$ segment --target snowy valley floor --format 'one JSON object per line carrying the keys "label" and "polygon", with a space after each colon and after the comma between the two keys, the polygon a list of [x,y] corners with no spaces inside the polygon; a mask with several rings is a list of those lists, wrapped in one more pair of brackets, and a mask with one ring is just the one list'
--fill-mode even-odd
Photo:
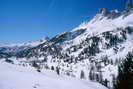
{"label": "snowy valley floor", "polygon": [[83,80],[76,79],[63,76],[59,76],[54,72],[46,70],[45,70],[41,73],[37,72],[34,68],[30,67],[23,67],[6,63],[4,62],[0,62],[0,89],[108,89],[103,86],[97,83],[93,82],[91,82]]}

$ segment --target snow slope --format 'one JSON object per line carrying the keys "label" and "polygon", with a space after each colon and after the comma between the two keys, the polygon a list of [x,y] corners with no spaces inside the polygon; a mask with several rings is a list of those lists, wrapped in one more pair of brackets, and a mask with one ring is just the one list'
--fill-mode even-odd
{"label": "snow slope", "polygon": [[9,64],[5,62],[0,62],[0,89],[108,89],[103,86],[97,83],[83,80],[81,80],[70,78],[63,76],[59,76],[55,74],[57,73],[50,71],[46,70],[42,70],[44,71],[40,73],[36,71],[35,70],[35,69],[31,67],[24,67],[16,65]]}

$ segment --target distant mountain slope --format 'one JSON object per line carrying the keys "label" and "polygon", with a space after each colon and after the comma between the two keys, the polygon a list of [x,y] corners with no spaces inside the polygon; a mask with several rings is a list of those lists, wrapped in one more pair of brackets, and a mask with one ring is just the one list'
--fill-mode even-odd
{"label": "distant mountain slope", "polygon": [[5,57],[9,57],[13,56],[17,53],[24,50],[32,48],[41,44],[45,42],[47,40],[44,39],[40,39],[42,40],[28,42],[26,43],[19,43],[13,44],[15,43],[0,43],[0,58]]}

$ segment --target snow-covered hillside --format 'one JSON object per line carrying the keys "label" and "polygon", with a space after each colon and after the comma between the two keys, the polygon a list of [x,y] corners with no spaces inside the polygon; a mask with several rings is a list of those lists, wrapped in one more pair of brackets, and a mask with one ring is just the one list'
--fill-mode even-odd
{"label": "snow-covered hillside", "polygon": [[95,82],[93,82],[81,80],[70,78],[63,76],[59,76],[55,73],[51,71],[43,70],[44,71],[40,73],[38,72],[33,68],[29,66],[30,67],[24,67],[16,65],[14,65],[3,62],[0,61],[0,89],[108,89],[103,86]]}

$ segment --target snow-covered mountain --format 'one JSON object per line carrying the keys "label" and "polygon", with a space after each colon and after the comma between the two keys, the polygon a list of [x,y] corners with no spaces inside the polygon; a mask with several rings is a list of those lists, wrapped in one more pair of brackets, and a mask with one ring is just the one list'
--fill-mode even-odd
{"label": "snow-covered mountain", "polygon": [[36,41],[31,41],[23,43],[0,43],[0,47],[13,47],[18,46],[16,47],[26,46],[33,47],[37,46],[42,43],[43,43],[48,39],[50,38],[47,37],[45,37],[41,39]]}
{"label": "snow-covered mountain", "polygon": [[13,56],[17,53],[26,49],[29,49],[37,46],[45,42],[46,40],[47,39],[43,38],[40,40],[34,41],[23,43],[0,43],[0,58],[5,57],[9,57]]}
{"label": "snow-covered mountain", "polygon": [[44,69],[50,69],[54,71],[58,71],[60,75],[66,75],[72,77],[80,78],[82,79],[96,81],[108,87],[112,87],[113,77],[114,79],[117,75],[117,68],[121,61],[127,54],[133,50],[133,8],[128,9],[121,12],[117,11],[118,10],[108,11],[107,9],[103,9],[99,10],[92,20],[83,23],[71,31],[70,32],[66,32],[59,34],[54,37],[49,39],[41,44],[37,46],[17,52],[14,56],[7,59],[3,59],[14,64],[16,64],[26,66],[30,65],[40,70],[40,71]]}

